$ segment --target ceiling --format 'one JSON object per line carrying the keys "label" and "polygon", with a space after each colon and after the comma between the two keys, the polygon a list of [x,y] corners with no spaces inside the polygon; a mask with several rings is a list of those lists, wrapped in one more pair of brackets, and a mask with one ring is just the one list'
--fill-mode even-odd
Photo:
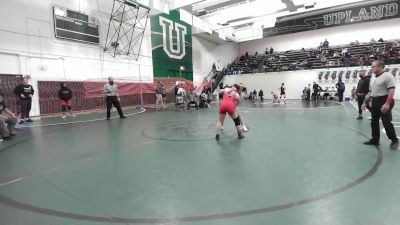
{"label": "ceiling", "polygon": [[[341,5],[358,2],[369,1],[371,0],[199,0],[195,1],[187,1],[192,3],[181,7],[183,9],[202,19],[206,22],[211,24],[213,28],[220,29],[228,27],[241,28],[248,26],[252,26],[255,21],[267,16],[269,19],[292,14]],[[185,0],[179,0],[185,3]]]}

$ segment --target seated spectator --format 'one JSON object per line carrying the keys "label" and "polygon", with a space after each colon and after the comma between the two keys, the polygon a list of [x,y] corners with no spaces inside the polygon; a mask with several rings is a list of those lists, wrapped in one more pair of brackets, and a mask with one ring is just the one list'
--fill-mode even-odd
{"label": "seated spectator", "polygon": [[15,127],[16,124],[18,120],[14,114],[7,108],[5,103],[4,100],[4,95],[0,93],[0,132],[1,138],[0,136],[0,141],[7,140],[11,139],[11,136],[15,136],[16,135],[14,131]]}
{"label": "seated spectator", "polygon": [[289,69],[294,71],[298,69],[298,62],[294,62],[290,65]]}
{"label": "seated spectator", "polygon": [[249,53],[247,51],[245,54],[245,58],[248,58],[249,57]]}
{"label": "seated spectator", "polygon": [[183,84],[180,84],[178,89],[176,93],[177,96],[185,96],[186,94],[186,92],[183,86]]}
{"label": "seated spectator", "polygon": [[322,65],[326,65],[327,59],[324,55],[321,55],[321,63]]}
{"label": "seated spectator", "polygon": [[381,37],[380,39],[379,37],[378,42],[384,42],[384,41]]}
{"label": "seated spectator", "polygon": [[242,54],[239,60],[242,61],[246,60],[245,59],[245,56]]}
{"label": "seated spectator", "polygon": [[302,97],[301,95],[302,100],[306,100],[307,98],[307,87],[304,87],[303,91],[302,92]]}
{"label": "seated spectator", "polygon": [[252,93],[252,98],[254,102],[257,100],[257,92],[255,88]]}
{"label": "seated spectator", "polygon": [[375,39],[373,37],[370,42],[372,44],[373,44],[377,43]]}
{"label": "seated spectator", "polygon": [[301,53],[304,54],[306,50],[305,50],[304,46],[301,50]]}
{"label": "seated spectator", "polygon": [[333,57],[337,58],[341,56],[339,54],[336,50],[333,55]]}
{"label": "seated spectator", "polygon": [[341,55],[342,54],[343,57],[348,51],[348,48],[343,48],[342,51]]}
{"label": "seated spectator", "polygon": [[187,111],[191,111],[190,110],[191,105],[194,105],[197,110],[199,109],[198,101],[197,100],[197,95],[193,92],[193,88],[192,90],[191,88],[187,96]]}
{"label": "seated spectator", "polygon": [[359,46],[360,44],[358,40],[357,39],[354,43],[355,46]]}
{"label": "seated spectator", "polygon": [[254,55],[255,56],[259,55],[258,54],[257,50]]}

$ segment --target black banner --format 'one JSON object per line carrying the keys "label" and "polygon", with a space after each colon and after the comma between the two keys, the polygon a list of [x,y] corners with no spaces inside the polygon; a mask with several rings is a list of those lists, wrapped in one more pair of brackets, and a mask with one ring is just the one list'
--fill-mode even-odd
{"label": "black banner", "polygon": [[388,2],[375,3],[354,7],[344,8],[340,10],[332,9],[332,12],[321,13],[310,16],[303,15],[304,17],[288,20],[284,20],[285,17],[278,18],[274,28],[265,28],[263,31],[263,37],[268,37],[286,34],[333,27],[338,26],[354,24],[396,18],[400,18],[399,7],[399,0],[386,1]]}

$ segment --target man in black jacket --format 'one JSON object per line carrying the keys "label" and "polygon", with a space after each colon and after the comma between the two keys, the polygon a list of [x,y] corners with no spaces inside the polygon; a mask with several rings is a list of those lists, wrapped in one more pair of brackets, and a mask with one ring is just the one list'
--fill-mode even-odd
{"label": "man in black jacket", "polygon": [[[360,120],[362,120],[363,119],[361,106],[362,106],[363,102],[364,104],[365,96],[368,94],[370,85],[370,81],[371,77],[367,75],[366,74],[366,70],[361,70],[359,73],[360,80],[359,81],[357,87],[357,92],[356,90],[358,104],[359,116],[355,119]],[[370,105],[366,106],[369,111],[370,109]]]}
{"label": "man in black jacket", "polygon": [[66,116],[67,108],[70,115],[70,116],[74,116],[73,112],[72,111],[72,98],[73,94],[72,90],[68,88],[66,82],[62,82],[61,85],[61,87],[58,93],[59,98],[62,109],[63,114],[62,119],[66,118]]}
{"label": "man in black jacket", "polygon": [[31,107],[32,103],[32,97],[34,93],[34,90],[32,86],[28,84],[28,80],[27,78],[23,78],[23,82],[17,86],[14,90],[14,94],[18,96],[20,98],[21,112],[21,119],[20,124],[22,124],[26,122],[33,122],[30,118],[29,114],[30,114]]}

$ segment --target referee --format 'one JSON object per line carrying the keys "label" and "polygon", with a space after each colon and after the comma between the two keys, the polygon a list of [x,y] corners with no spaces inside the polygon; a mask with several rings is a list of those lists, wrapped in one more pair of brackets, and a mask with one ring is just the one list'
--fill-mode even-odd
{"label": "referee", "polygon": [[387,136],[391,141],[390,148],[395,151],[398,147],[399,142],[392,122],[392,113],[391,111],[394,106],[395,82],[394,77],[390,74],[384,71],[385,65],[382,60],[377,60],[372,63],[372,71],[375,75],[375,79],[371,83],[369,92],[366,97],[363,105],[361,106],[364,111],[371,99],[372,101],[371,109],[372,117],[371,125],[372,131],[372,138],[363,144],[370,145],[379,145],[380,135],[380,128],[379,121],[381,117]]}
{"label": "referee", "polygon": [[121,119],[125,119],[126,118],[123,114],[123,112],[121,108],[119,99],[118,95],[118,91],[117,86],[114,82],[113,77],[109,77],[108,80],[109,82],[104,85],[103,90],[103,94],[105,95],[106,99],[107,116],[107,120],[109,120],[111,115],[111,110],[113,104],[116,108],[118,112]]}

